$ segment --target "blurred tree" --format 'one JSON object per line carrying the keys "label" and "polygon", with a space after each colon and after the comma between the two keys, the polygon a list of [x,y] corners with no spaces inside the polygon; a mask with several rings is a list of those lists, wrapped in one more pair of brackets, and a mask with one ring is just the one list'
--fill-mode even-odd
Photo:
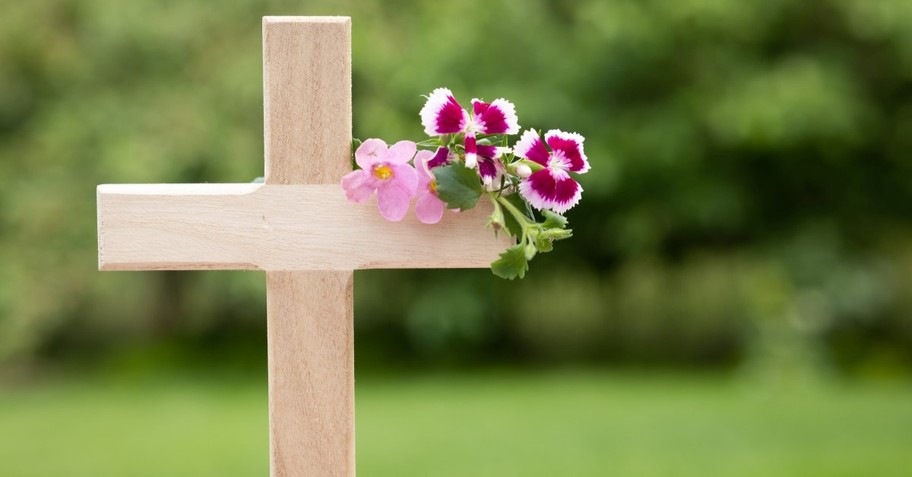
{"label": "blurred tree", "polygon": [[[262,276],[253,273],[96,275],[92,188],[99,182],[249,181],[260,174],[262,148],[259,16],[266,14],[352,14],[356,137],[420,138],[420,95],[446,84],[461,97],[508,97],[516,103],[523,127],[572,129],[585,135],[593,172],[582,177],[586,200],[568,214],[577,236],[535,262],[530,280],[502,283],[485,272],[387,272],[358,275],[358,345],[398,350],[398,356],[536,356],[686,363],[732,363],[748,355],[771,364],[777,343],[795,343],[813,355],[850,367],[912,364],[910,283],[912,178],[912,4],[906,0],[648,0],[505,1],[489,0],[383,2],[376,0],[325,2],[199,1],[34,0],[4,4],[0,30],[0,201],[0,360],[25,360],[59,349],[97,349],[177,337],[236,335],[232,330],[254,330],[248,339],[262,341]],[[458,304],[438,310],[432,297],[447,293]]]}

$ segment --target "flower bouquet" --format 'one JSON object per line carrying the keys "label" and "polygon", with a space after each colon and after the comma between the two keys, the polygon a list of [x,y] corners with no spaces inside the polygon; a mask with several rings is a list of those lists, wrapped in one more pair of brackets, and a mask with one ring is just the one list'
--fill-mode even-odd
{"label": "flower bouquet", "polygon": [[523,278],[528,268],[528,263],[536,254],[551,251],[555,241],[569,238],[572,233],[563,214],[579,202],[583,189],[571,174],[585,174],[589,169],[581,135],[553,129],[543,134],[528,128],[511,147],[510,137],[519,134],[520,128],[514,105],[502,97],[489,103],[476,99],[471,100],[471,112],[460,105],[448,88],[438,88],[429,95],[420,115],[424,131],[431,138],[420,142],[400,141],[390,146],[380,139],[367,139],[354,145],[354,160],[358,168],[341,179],[348,200],[360,203],[366,201],[376,193],[379,213],[390,221],[401,221],[409,210],[414,198],[417,218],[423,223],[434,224],[440,221],[446,208],[457,211],[472,209],[484,195],[494,206],[487,225],[496,233],[507,233],[515,239],[515,244],[503,252],[490,266],[494,274],[506,279]]}

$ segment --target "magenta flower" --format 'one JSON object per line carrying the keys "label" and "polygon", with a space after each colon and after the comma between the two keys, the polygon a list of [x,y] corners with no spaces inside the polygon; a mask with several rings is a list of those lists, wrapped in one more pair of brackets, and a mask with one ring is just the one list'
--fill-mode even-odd
{"label": "magenta flower", "polygon": [[501,154],[497,147],[493,146],[477,145],[477,164],[478,172],[485,186],[489,188],[497,186],[500,178],[503,173],[503,167],[502,163],[499,159]]}
{"label": "magenta flower", "polygon": [[425,132],[430,136],[465,133],[465,166],[471,168],[475,168],[477,164],[478,147],[476,143],[476,134],[515,134],[519,132],[519,127],[514,105],[510,102],[503,98],[497,99],[490,103],[486,103],[477,99],[472,100],[472,114],[468,113],[456,100],[449,89],[443,88],[437,88],[430,94],[427,101],[420,113]]}
{"label": "magenta flower", "polygon": [[436,155],[428,151],[419,151],[415,158],[415,162],[418,174],[417,198],[415,208],[416,215],[421,222],[427,224],[434,224],[440,221],[443,215],[445,208],[445,203],[438,198],[437,191],[437,185],[435,177],[432,171],[434,162],[440,158],[436,157],[441,154],[441,150],[446,151],[446,148],[439,148]]}
{"label": "magenta flower", "polygon": [[342,178],[342,185],[348,199],[353,202],[360,203],[367,201],[376,190],[377,194],[377,205],[382,216],[391,221],[399,221],[405,216],[409,208],[411,198],[415,195],[418,184],[418,177],[414,168],[408,163],[416,153],[417,148],[415,143],[410,141],[400,141],[390,147],[381,139],[368,139],[361,144],[355,154],[356,163],[361,169],[353,171]]}
{"label": "magenta flower", "polygon": [[589,165],[583,149],[584,138],[579,134],[553,130],[546,132],[544,142],[535,131],[530,129],[524,133],[514,147],[514,155],[539,163],[544,168],[532,174],[521,182],[519,188],[520,193],[535,209],[550,209],[558,213],[563,213],[578,203],[581,197],[582,189],[579,183],[569,176],[569,172],[583,174],[589,170]]}
{"label": "magenta flower", "polygon": [[437,167],[449,164],[451,161],[450,152],[448,148],[444,147],[439,147],[434,155],[428,160],[427,165],[427,169],[430,170]]}
{"label": "magenta flower", "polygon": [[[509,149],[483,145],[477,147],[477,162],[478,172],[486,186],[491,186],[503,174],[503,166],[499,159],[503,153],[502,149],[509,151]],[[427,162],[427,169],[430,170],[437,167],[449,164],[452,160],[452,156],[447,147],[440,147]]]}

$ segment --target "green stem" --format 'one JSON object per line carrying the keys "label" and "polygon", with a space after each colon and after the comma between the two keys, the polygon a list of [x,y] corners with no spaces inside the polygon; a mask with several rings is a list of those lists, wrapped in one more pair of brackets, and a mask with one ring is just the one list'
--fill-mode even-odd
{"label": "green stem", "polygon": [[528,217],[502,196],[498,196],[497,201],[514,216],[514,217],[522,226],[525,231],[526,227],[533,224]]}
{"label": "green stem", "polygon": [[[527,215],[523,213],[501,195],[496,195],[496,201],[514,217],[521,227],[522,231],[522,237],[519,237],[519,243],[524,244],[530,243],[531,241],[529,237],[529,229],[538,225],[535,221],[531,220]],[[494,199],[494,195],[490,193],[488,195]]]}

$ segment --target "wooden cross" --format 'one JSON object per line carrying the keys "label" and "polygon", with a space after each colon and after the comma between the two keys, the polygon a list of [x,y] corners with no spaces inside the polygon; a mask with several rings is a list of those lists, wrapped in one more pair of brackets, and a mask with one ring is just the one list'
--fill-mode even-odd
{"label": "wooden cross", "polygon": [[265,184],[192,184],[102,185],[97,188],[99,270],[168,270],[253,269],[266,271],[270,444],[270,470],[272,476],[321,476],[354,475],[353,270],[373,268],[455,268],[486,267],[508,245],[505,239],[496,240],[484,227],[488,211],[481,209],[447,215],[441,223],[428,227],[410,216],[398,224],[383,220],[374,206],[347,203],[339,184],[342,176],[351,170],[351,22],[349,17],[267,17],[263,18],[265,167]]}

